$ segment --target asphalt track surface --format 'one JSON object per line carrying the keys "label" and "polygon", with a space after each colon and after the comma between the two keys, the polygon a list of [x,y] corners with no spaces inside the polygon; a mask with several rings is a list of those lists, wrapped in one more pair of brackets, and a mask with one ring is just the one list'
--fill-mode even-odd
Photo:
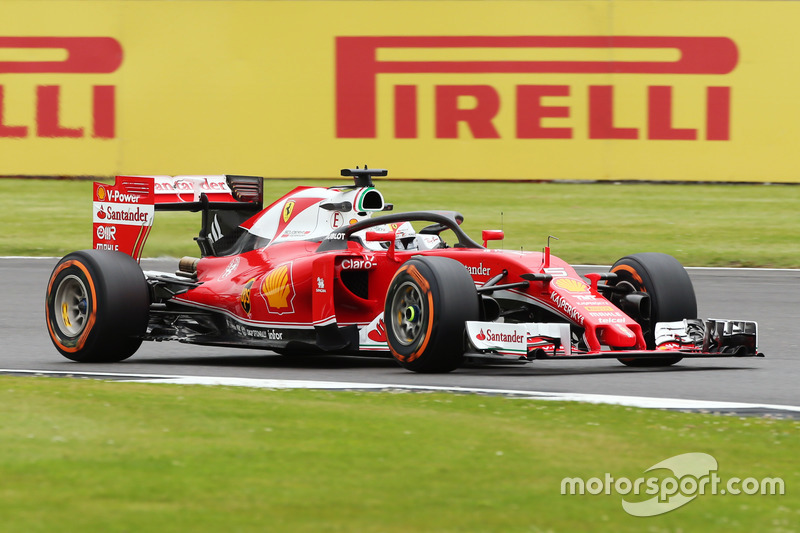
{"label": "asphalt track surface", "polygon": [[[285,357],[266,351],[194,346],[177,343],[145,343],[133,357],[120,363],[106,364],[75,363],[62,357],[51,344],[44,321],[44,302],[46,283],[57,260],[50,258],[0,258],[0,291],[4,304],[0,310],[0,368],[76,374],[96,372],[128,374],[198,376],[395,384],[404,385],[566,393],[598,394],[800,406],[800,270],[716,269],[688,269],[695,287],[700,317],[756,320],[759,325],[759,348],[767,358],[706,359],[684,360],[675,366],[661,369],[637,369],[625,367],[615,360],[540,361],[524,366],[469,366],[444,375],[414,374],[399,367],[392,359],[337,356]],[[173,271],[177,265],[177,260],[144,260],[143,267],[149,270]],[[579,268],[582,273],[605,270],[598,268]]]}

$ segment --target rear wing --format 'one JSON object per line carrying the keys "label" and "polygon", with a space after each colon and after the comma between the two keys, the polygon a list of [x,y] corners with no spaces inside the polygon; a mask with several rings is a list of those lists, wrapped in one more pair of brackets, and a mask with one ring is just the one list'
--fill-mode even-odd
{"label": "rear wing", "polygon": [[202,227],[197,240],[202,256],[219,255],[238,237],[239,225],[263,207],[263,181],[262,177],[228,175],[213,176],[117,176],[113,185],[94,182],[93,191],[93,249],[122,251],[139,261],[145,243],[153,224],[155,211],[202,211]]}

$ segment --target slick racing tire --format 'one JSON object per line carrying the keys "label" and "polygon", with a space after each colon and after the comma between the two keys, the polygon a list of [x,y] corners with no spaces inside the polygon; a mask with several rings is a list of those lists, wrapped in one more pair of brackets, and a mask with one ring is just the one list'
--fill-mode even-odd
{"label": "slick racing tire", "polygon": [[388,345],[395,359],[406,369],[422,373],[440,373],[452,371],[462,363],[465,343],[465,321],[479,319],[479,299],[472,279],[462,264],[455,260],[441,257],[418,257],[409,260],[398,269],[387,291],[384,315]]}
{"label": "slick racing tire", "polygon": [[[655,325],[659,322],[679,321],[688,318],[696,318],[697,312],[696,298],[691,280],[682,265],[672,256],[659,253],[641,253],[623,257],[612,266],[611,272],[617,275],[617,279],[611,283],[616,286],[626,284],[634,290],[647,293],[650,299],[650,309],[649,316],[637,316],[627,313],[642,326],[644,338],[650,351],[655,349]],[[680,361],[683,357],[677,356],[659,358],[633,359],[619,359],[623,364],[633,367],[645,367],[670,366]],[[613,295],[611,301],[618,304]]]}
{"label": "slick racing tire", "polygon": [[138,263],[131,257],[123,253],[114,251],[83,250],[71,253],[60,260],[51,274],[46,293],[46,321],[51,340],[59,352],[69,359],[80,362],[116,362],[131,357],[140,345],[147,326],[150,300],[148,284]]}

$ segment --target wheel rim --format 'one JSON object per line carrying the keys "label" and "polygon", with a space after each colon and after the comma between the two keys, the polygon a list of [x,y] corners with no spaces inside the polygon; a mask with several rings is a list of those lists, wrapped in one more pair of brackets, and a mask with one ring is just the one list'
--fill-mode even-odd
{"label": "wheel rim", "polygon": [[391,305],[391,326],[395,339],[404,346],[409,346],[417,342],[423,334],[424,315],[423,310],[423,296],[417,286],[410,282],[405,282],[398,288],[393,297]]}
{"label": "wheel rim", "polygon": [[58,327],[67,337],[76,337],[83,331],[86,325],[88,316],[88,292],[83,281],[75,275],[67,275],[59,285],[54,298],[54,313]]}

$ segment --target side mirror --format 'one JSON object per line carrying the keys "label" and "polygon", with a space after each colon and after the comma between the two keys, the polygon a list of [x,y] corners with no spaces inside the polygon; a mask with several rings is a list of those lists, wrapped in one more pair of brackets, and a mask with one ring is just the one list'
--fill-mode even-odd
{"label": "side mirror", "polygon": [[395,232],[388,232],[368,231],[366,234],[366,240],[370,242],[384,242],[388,241],[393,243],[395,239]]}
{"label": "side mirror", "polygon": [[501,230],[482,230],[483,247],[487,247],[488,241],[500,240],[504,240],[504,232]]}
{"label": "side mirror", "polygon": [[392,231],[388,232],[367,231],[366,236],[366,240],[370,242],[390,242],[387,253],[387,258],[392,261],[395,261],[395,249],[394,242],[396,238],[396,232]]}

